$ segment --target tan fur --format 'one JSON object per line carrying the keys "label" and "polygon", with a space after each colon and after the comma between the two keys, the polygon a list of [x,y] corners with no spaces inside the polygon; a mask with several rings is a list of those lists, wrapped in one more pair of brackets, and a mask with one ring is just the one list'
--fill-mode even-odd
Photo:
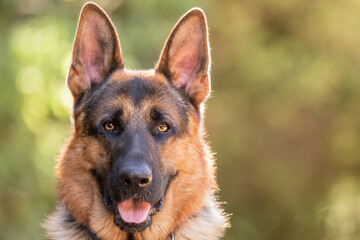
{"label": "tan fur", "polygon": [[[165,142],[161,149],[160,167],[164,173],[179,173],[171,183],[165,195],[162,211],[153,216],[153,223],[142,232],[133,234],[135,240],[167,239],[172,232],[176,239],[219,239],[228,225],[227,217],[220,209],[213,194],[217,189],[212,155],[204,139],[204,134],[201,117],[198,111],[209,92],[210,86],[208,73],[209,69],[209,63],[206,20],[201,10],[195,9],[181,19],[171,34],[164,48],[160,62],[155,71],[130,71],[122,68],[121,54],[119,40],[114,40],[112,35],[117,34],[108,16],[94,4],[88,4],[83,8],[74,45],[73,62],[68,78],[70,88],[74,96],[75,101],[82,92],[86,92],[90,85],[86,81],[85,73],[81,73],[86,67],[86,59],[82,59],[82,52],[78,53],[77,49],[83,44],[81,40],[83,34],[88,31],[95,35],[87,23],[88,15],[97,19],[97,25],[110,30],[102,33],[109,42],[115,44],[111,51],[104,56],[104,61],[100,68],[105,67],[102,71],[110,68],[114,63],[120,67],[109,77],[108,82],[124,82],[138,77],[145,81],[151,81],[165,84],[169,84],[162,71],[172,71],[174,63],[170,62],[176,57],[175,50],[179,50],[180,58],[193,50],[191,45],[181,45],[185,35],[192,31],[198,31],[200,38],[193,40],[200,44],[205,44],[196,57],[206,56],[207,60],[198,66],[198,75],[188,80],[191,84],[190,90],[184,89],[192,100],[194,105],[188,104],[189,117],[188,132],[182,136]],[[114,215],[107,210],[96,179],[91,173],[92,168],[108,173],[110,168],[108,152],[96,138],[82,135],[82,121],[84,117],[82,106],[80,106],[74,115],[72,135],[64,147],[57,164],[56,171],[59,203],[56,210],[46,221],[44,225],[49,239],[90,239],[86,228],[90,228],[101,240],[127,239],[128,234],[120,230],[114,223]],[[142,115],[154,106],[159,108],[166,107],[166,111],[172,115],[175,122],[181,119],[174,103],[161,98],[154,99],[150,98],[143,101],[140,106],[135,106],[131,100],[119,95],[117,99],[103,103],[102,108],[117,108],[121,106],[124,110],[122,119],[126,121],[151,117]],[[97,49],[97,38],[90,40],[91,48]],[[176,74],[180,74],[182,70],[175,67]],[[74,218],[74,222],[68,221],[69,216]],[[107,59],[108,54],[113,57]],[[105,75],[100,72],[100,76]]]}

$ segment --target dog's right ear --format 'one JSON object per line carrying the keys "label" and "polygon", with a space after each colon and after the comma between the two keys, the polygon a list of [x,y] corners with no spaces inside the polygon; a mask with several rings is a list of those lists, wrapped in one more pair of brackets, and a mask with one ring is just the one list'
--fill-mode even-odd
{"label": "dog's right ear", "polygon": [[73,46],[72,61],[67,78],[67,83],[76,102],[86,91],[87,91],[102,81],[110,70],[115,67],[123,68],[120,43],[115,29],[111,21],[105,12],[97,5],[93,3],[86,3],[82,9]]}

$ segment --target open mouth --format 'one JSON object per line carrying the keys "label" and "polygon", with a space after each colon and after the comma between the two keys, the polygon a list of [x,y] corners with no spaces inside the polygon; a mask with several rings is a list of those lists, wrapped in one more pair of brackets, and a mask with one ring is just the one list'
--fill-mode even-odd
{"label": "open mouth", "polygon": [[162,208],[163,198],[155,204],[151,204],[148,202],[135,198],[131,198],[124,201],[117,203],[117,207],[114,219],[115,224],[123,231],[130,232],[137,232],[142,231],[151,225],[152,221],[152,216],[161,211]]}

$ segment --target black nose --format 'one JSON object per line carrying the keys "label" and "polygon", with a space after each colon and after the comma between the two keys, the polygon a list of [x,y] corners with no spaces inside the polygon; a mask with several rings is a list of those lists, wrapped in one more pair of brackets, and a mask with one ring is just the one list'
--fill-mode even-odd
{"label": "black nose", "polygon": [[150,184],[152,180],[152,175],[151,170],[147,164],[136,163],[138,164],[127,165],[122,167],[119,172],[119,180],[122,187],[128,190],[140,190],[144,188]]}

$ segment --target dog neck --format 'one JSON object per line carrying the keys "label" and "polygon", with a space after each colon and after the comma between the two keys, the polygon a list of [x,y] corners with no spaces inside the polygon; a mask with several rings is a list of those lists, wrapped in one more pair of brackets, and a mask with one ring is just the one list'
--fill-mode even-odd
{"label": "dog neck", "polygon": [[[226,227],[228,227],[227,217],[218,206],[214,199],[209,199],[205,207],[197,215],[190,218],[180,227],[175,231],[169,234],[168,239],[182,240],[185,239],[212,240],[217,240],[221,238]],[[82,240],[102,240],[88,227],[82,225],[75,220],[64,204],[59,204],[53,214],[47,218],[43,225],[46,231],[46,235],[48,239],[55,240],[73,239]],[[126,240],[135,240],[131,234],[129,234]]]}

